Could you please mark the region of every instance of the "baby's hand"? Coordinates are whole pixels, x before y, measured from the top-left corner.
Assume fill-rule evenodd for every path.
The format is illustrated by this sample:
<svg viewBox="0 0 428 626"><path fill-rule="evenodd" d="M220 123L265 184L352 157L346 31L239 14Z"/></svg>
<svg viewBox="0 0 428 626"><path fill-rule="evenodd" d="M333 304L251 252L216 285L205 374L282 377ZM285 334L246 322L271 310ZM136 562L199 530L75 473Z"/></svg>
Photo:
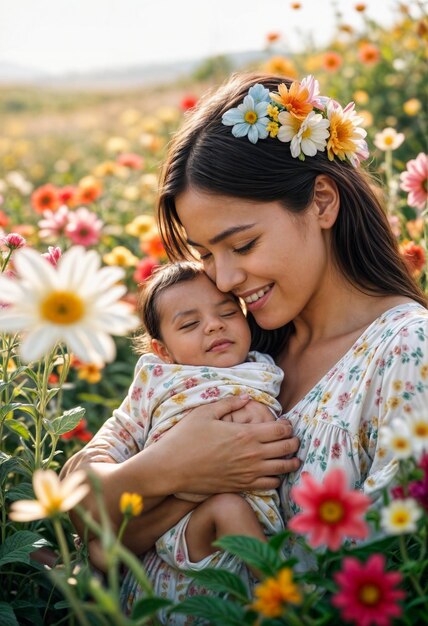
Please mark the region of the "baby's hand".
<svg viewBox="0 0 428 626"><path fill-rule="evenodd" d="M222 417L222 421L238 423L258 423L275 421L275 416L269 407L255 400L250 400L244 407Z"/></svg>

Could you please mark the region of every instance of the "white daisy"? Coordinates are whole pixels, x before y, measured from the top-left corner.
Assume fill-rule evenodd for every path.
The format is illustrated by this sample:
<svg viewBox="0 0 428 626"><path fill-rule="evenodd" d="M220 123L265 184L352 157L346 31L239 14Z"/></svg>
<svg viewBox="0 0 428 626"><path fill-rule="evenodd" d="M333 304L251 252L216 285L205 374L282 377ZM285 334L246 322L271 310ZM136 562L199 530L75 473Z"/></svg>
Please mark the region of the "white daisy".
<svg viewBox="0 0 428 626"><path fill-rule="evenodd" d="M233 108L222 115L222 123L227 126L232 126L232 134L236 137L241 137L248 136L248 138L253 144L257 143L258 139L265 139L268 135L267 125L270 120L267 116L268 101L264 101L257 103L251 95L247 95L242 103L237 108Z"/></svg>
<svg viewBox="0 0 428 626"><path fill-rule="evenodd" d="M383 151L391 151L397 149L403 142L406 136L402 133L398 133L395 129L391 127L387 127L381 132L376 134L374 139L374 143L377 148Z"/></svg>
<svg viewBox="0 0 428 626"><path fill-rule="evenodd" d="M411 414L405 417L410 433L414 453L418 456L424 452L428 452L428 415L419 415Z"/></svg>
<svg viewBox="0 0 428 626"><path fill-rule="evenodd" d="M301 155L311 156L315 156L318 151L324 151L326 146L329 135L329 120L322 117L322 115L311 111L301 125L297 134L293 138L291 142L291 153L293 157L305 158Z"/></svg>
<svg viewBox="0 0 428 626"><path fill-rule="evenodd" d="M410 430L406 420L399 418L392 419L391 426L382 426L379 431L379 441L382 447L393 452L397 459L405 459L411 457L413 451L412 438Z"/></svg>
<svg viewBox="0 0 428 626"><path fill-rule="evenodd" d="M138 326L138 318L131 314L128 305L117 301L126 293L126 287L116 283L124 277L123 269L115 267L100 267L100 256L94 251L87 251L82 247L76 246L71 248L60 258L56 267L32 248L24 248L15 252L14 263L18 277L13 279L0 275L0 286L1 300L6 306L0 310L0 331L12 333L17 332L23 333L20 351L23 360L27 362L39 359L51 350L57 343L62 342L82 361L100 365L113 359L115 355L115 345L110 335L123 335Z"/></svg>
<svg viewBox="0 0 428 626"><path fill-rule="evenodd" d="M384 531L394 535L410 533L417 531L417 522L422 515L422 511L415 500L411 498L393 500L388 506L382 509L381 514L381 525Z"/></svg>

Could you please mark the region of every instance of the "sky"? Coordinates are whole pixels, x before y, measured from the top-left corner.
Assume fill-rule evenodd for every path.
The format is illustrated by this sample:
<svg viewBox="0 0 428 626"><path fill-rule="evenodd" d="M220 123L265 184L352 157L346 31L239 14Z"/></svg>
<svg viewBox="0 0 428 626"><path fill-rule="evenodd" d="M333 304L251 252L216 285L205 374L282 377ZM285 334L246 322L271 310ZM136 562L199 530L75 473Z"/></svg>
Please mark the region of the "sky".
<svg viewBox="0 0 428 626"><path fill-rule="evenodd" d="M290 51L297 51L309 35L319 44L328 42L333 32L334 24L333 0L301 0L301 10L292 10L290 0L0 0L0 62L58 74L74 71L78 72L144 64L154 62L158 63L201 58L234 51L258 50L264 47L266 32L280 32ZM367 14L386 26L394 22L397 0L366 0ZM357 0L335 0L346 22L357 28L362 25L362 16L353 9Z"/></svg>

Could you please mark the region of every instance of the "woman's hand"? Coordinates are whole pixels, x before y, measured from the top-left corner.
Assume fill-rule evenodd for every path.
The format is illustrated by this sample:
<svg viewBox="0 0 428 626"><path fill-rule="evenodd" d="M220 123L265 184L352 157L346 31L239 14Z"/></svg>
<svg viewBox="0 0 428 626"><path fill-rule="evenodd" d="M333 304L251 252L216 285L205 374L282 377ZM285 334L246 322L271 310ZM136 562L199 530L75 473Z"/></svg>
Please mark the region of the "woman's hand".
<svg viewBox="0 0 428 626"><path fill-rule="evenodd" d="M221 417L220 419L225 422L244 423L259 423L275 421L275 417L271 409L266 405L251 398L246 405L242 408L231 412Z"/></svg>
<svg viewBox="0 0 428 626"><path fill-rule="evenodd" d="M222 416L241 410L249 401L249 397L229 397L210 404L201 406L193 410L153 445L145 449L141 454L145 456L145 460L160 468L161 473L157 480L159 493L173 493L181 491L206 494L225 492L236 492L255 489L268 489L278 487L280 483L279 475L297 470L301 462L294 456L300 444L297 438L292 436L292 429L289 423L284 420L261 423L242 424L222 422ZM135 462L135 468L137 472L137 456L129 462Z"/></svg>

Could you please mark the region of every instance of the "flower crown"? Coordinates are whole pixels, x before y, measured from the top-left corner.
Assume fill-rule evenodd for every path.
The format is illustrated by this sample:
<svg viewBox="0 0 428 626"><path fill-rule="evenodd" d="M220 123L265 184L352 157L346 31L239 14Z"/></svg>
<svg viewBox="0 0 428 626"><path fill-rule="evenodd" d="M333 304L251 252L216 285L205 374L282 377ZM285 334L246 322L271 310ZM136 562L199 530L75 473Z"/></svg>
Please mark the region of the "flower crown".
<svg viewBox="0 0 428 626"><path fill-rule="evenodd" d="M344 109L333 99L319 95L319 82L312 76L308 76L300 82L295 81L288 87L284 84L278 85L278 92L271 92L261 84L256 84L250 88L242 103L224 113L222 117L222 123L227 126L232 126L232 134L236 137L246 137L254 144L260 139L271 137L287 143L291 142L290 149L292 157L305 161L305 156L315 156L317 151L324 152L326 148L328 157L331 162L336 157L343 161L347 160L355 167L370 155L365 139L367 132L358 125L364 120L356 114L354 102L349 103Z"/></svg>

